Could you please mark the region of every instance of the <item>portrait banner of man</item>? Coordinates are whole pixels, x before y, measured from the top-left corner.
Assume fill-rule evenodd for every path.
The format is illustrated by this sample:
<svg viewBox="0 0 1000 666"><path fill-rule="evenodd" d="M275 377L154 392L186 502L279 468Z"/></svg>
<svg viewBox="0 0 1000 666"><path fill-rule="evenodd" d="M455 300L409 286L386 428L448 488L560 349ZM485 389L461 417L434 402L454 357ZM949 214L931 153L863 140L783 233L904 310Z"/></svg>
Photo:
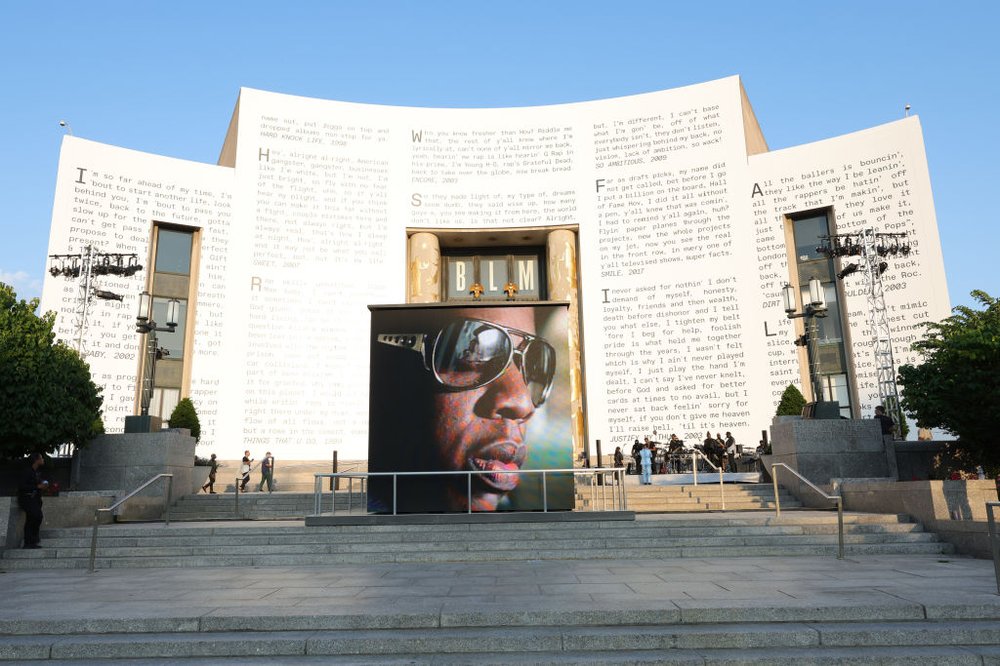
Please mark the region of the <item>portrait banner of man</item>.
<svg viewBox="0 0 1000 666"><path fill-rule="evenodd" d="M445 304L394 306L372 306L369 460L369 472L439 472L431 475L397 476L395 509L398 513L465 512L469 510L481 512L560 510L572 510L574 502L573 476L569 473L547 474L543 484L542 474L524 471L572 468L572 454L567 303ZM393 478L373 477L369 480L369 511L393 512Z"/></svg>

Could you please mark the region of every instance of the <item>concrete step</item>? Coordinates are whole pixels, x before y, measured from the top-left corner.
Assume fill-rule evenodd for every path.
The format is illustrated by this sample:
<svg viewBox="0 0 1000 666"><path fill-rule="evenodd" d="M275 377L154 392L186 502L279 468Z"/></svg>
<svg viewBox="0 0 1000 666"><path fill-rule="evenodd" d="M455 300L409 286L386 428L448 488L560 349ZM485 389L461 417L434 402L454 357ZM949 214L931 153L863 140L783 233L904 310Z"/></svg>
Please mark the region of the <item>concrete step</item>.
<svg viewBox="0 0 1000 666"><path fill-rule="evenodd" d="M759 500L751 498L730 497L720 498L716 497L712 498L706 497L694 498L636 497L628 496L627 501L627 510L634 510L638 507L661 507L668 509L678 510L684 507L721 506L724 501L728 509L729 505L755 508L757 510L766 510L773 511L777 508L772 500ZM803 506L801 502L793 498L782 498L780 502L781 509L790 508L799 508ZM594 499L586 498L581 501L598 507L606 503L600 498Z"/></svg>
<svg viewBox="0 0 1000 666"><path fill-rule="evenodd" d="M417 544L423 552L441 552L458 553L476 550L487 545L471 541L426 541L418 544L411 542L381 543L272 543L267 545L235 543L224 545L163 545L119 546L101 543L99 547L100 556L108 558L193 556L212 556L222 553L228 555L344 553L388 553L411 552ZM578 552L590 550L633 549L638 553L643 549L703 547L808 545L836 543L836 534L813 534L812 535L696 537L663 539L645 539L641 538L490 541L489 547L496 550L513 551L564 550ZM845 534L845 545L871 544L918 544L937 543L936 535L928 533L903 534ZM6 559L89 558L90 547L82 547L51 546L37 550L11 550Z"/></svg>
<svg viewBox="0 0 1000 666"><path fill-rule="evenodd" d="M549 531L533 530L484 532L480 531L436 531L431 535L425 532L358 532L338 531L334 528L311 528L305 531L300 529L276 528L272 534L246 534L233 530L205 531L185 536L162 530L150 534L119 529L101 531L100 542L101 547L150 547L195 546L209 548L227 548L236 545L260 547L283 544L324 544L348 542L356 544L419 543L430 539L439 542L454 542L497 541L499 536L505 541L528 542L565 540L574 543L590 540L618 542L625 540L638 541L749 537L765 539L781 536L829 535L838 533L835 524L784 525L705 527L589 528L576 531L556 530ZM884 535L891 538L903 538L909 535L926 534L917 523L845 524L845 535ZM90 548L90 536L44 532L47 548Z"/></svg>
<svg viewBox="0 0 1000 666"><path fill-rule="evenodd" d="M335 541L382 543L386 542L457 541L497 540L499 536L506 541L607 539L612 540L643 538L675 539L688 537L801 535L806 534L833 534L837 532L836 517L831 515L822 520L787 518L758 522L732 518L689 524L685 521L657 520L606 523L594 522L575 523L573 530L560 523L545 523L509 525L400 525L316 527L277 525L272 528L257 526L238 530L229 527L195 526L116 525L102 528L99 543L118 546L198 544L213 547L223 547L234 544L261 545L284 543L329 543ZM923 532L920 524L895 521L859 522L856 516L845 516L845 534L905 534ZM44 543L53 547L89 547L91 534L86 528L43 530Z"/></svg>
<svg viewBox="0 0 1000 666"><path fill-rule="evenodd" d="M613 625L467 626L378 629L259 631L173 631L154 633L115 633L29 634L5 637L0 648L0 659L7 661L60 660L68 663L101 660L184 659L190 660L247 658L294 659L305 657L341 658L356 663L377 663L386 657L432 663L623 663L677 661L753 663L763 658L769 663L843 663L853 661L868 663L902 663L902 659L939 663L981 663L985 655L996 657L1000 636L1000 622L993 620L846 622L760 622L680 625L676 624Z"/></svg>
<svg viewBox="0 0 1000 666"><path fill-rule="evenodd" d="M270 566L305 564L331 565L355 562L457 562L490 561L647 559L656 558L827 555L835 552L837 541L836 513L784 513L780 519L771 513L728 513L667 516L630 521L600 520L553 522L340 525L308 527L300 523L224 523L120 524L102 527L97 548L97 564L100 568L181 566L196 567L237 565ZM848 514L844 516L845 547L848 554L951 553L953 548L902 515ZM88 565L92 531L87 528L44 529L42 550L10 550L4 553L2 564L7 569L83 568Z"/></svg>
<svg viewBox="0 0 1000 666"><path fill-rule="evenodd" d="M836 554L837 542L835 536L816 543L711 546L702 545L631 548L606 547L597 549L538 548L522 549L450 549L436 550L431 548L383 549L356 552L278 553L268 550L245 554L218 553L213 555L177 554L109 557L99 549L95 564L98 569L135 568L253 566L257 567L313 565L331 566L349 564L421 562L426 563L467 562L520 562L538 560L599 560L724 557L728 558L765 557L830 556ZM949 544L937 542L911 543L846 543L845 548L846 556L920 554L946 555L954 551ZM31 556L27 558L4 558L2 568L6 570L46 569L86 569L89 563L88 557L62 556L58 553L54 556Z"/></svg>

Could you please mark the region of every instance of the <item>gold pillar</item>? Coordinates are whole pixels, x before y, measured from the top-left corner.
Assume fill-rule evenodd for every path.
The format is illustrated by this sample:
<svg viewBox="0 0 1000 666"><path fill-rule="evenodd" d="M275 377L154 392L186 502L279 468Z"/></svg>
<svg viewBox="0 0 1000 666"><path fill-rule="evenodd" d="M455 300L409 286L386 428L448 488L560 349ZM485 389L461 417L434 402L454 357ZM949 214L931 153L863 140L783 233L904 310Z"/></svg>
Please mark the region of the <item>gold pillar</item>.
<svg viewBox="0 0 1000 666"><path fill-rule="evenodd" d="M582 381L579 330L576 247L576 234L569 230L556 230L549 233L547 240L547 271L549 298L555 301L566 301L570 302L568 316L568 335L570 362L571 408L574 460L578 460L585 447L582 399Z"/></svg>
<svg viewBox="0 0 1000 666"><path fill-rule="evenodd" d="M438 237L433 233L420 232L412 235L409 240L409 262L407 303L432 303L441 301L441 287L440 270L441 258Z"/></svg>

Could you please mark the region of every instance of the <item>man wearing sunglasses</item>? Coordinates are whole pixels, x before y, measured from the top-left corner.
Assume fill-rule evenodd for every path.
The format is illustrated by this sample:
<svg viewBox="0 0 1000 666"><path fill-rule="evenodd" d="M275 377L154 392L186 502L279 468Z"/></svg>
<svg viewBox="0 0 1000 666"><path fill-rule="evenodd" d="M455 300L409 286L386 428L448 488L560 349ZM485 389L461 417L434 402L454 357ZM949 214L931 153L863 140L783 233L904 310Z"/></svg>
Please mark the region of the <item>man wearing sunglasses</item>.
<svg viewBox="0 0 1000 666"><path fill-rule="evenodd" d="M372 427L389 437L402 439L402 452L392 458L391 464L380 465L386 471L472 471L472 511L494 511L503 507L506 496L522 482L518 474L527 456L526 428L529 421L545 403L555 377L556 352L548 342L535 334L534 311L526 307L438 309L435 323L410 331L376 332L376 352L398 373L393 384L406 396L391 415L379 406L385 399L373 391ZM469 476L462 474L425 477L400 477L396 492L405 499L396 510L423 510L468 511ZM391 497L382 493L385 509L391 510ZM378 418L391 418L393 423L375 423Z"/></svg>

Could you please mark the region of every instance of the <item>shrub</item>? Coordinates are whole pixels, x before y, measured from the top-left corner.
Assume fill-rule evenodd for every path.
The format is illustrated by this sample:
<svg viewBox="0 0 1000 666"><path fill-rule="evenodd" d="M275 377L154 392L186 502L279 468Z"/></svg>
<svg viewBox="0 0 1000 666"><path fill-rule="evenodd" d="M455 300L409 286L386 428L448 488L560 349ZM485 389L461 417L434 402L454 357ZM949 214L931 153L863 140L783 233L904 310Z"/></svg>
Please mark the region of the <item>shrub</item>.
<svg viewBox="0 0 1000 666"><path fill-rule="evenodd" d="M776 411L776 416L800 416L806 404L806 400L800 391L794 385L790 384L784 391Z"/></svg>
<svg viewBox="0 0 1000 666"><path fill-rule="evenodd" d="M185 398L178 402L171 415L168 423L171 428L184 428L189 430L192 437L200 441L200 423L193 403L189 398Z"/></svg>

